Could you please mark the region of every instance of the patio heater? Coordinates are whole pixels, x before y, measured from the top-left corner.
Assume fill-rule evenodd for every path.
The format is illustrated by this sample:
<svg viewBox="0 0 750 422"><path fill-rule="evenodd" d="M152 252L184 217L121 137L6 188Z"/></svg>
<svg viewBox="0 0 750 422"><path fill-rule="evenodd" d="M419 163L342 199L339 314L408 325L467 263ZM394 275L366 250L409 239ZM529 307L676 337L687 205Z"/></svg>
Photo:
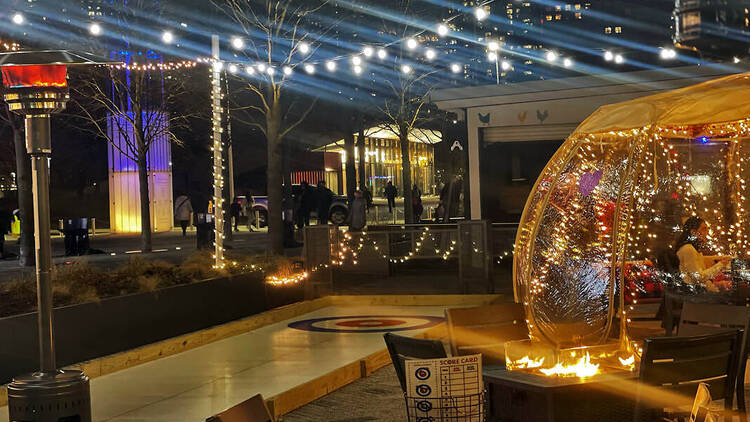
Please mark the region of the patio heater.
<svg viewBox="0 0 750 422"><path fill-rule="evenodd" d="M89 378L79 370L60 370L56 367L52 307L50 221L49 190L49 169L51 149L50 116L64 109L69 97L67 85L67 66L78 65L112 64L110 60L98 58L88 54L62 50L50 51L29 51L0 54L0 66L4 87L3 96L10 110L25 117L25 139L27 151L31 155L35 230L35 239L40 367L38 372L15 377L12 383L8 385L8 404L11 421L57 421L62 418L86 422L91 421Z"/></svg>

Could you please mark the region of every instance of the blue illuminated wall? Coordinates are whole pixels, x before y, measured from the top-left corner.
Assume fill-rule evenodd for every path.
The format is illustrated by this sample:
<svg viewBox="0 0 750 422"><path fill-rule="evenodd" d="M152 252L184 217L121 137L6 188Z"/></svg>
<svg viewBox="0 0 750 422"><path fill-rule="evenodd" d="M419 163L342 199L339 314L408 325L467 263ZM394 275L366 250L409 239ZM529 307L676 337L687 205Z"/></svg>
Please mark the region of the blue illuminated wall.
<svg viewBox="0 0 750 422"><path fill-rule="evenodd" d="M134 138L133 129L127 118L111 116L108 120L108 130L112 143L108 148L109 187L110 201L110 224L112 232L141 232L140 210L140 188L137 163L128 156L135 156L136 151L131 150ZM150 145L147 157L151 219L153 231L168 231L173 227L172 206L171 148L168 132L168 115L161 113L143 113L143 118L148 124L152 133L158 134ZM127 155L120 152L125 151Z"/></svg>

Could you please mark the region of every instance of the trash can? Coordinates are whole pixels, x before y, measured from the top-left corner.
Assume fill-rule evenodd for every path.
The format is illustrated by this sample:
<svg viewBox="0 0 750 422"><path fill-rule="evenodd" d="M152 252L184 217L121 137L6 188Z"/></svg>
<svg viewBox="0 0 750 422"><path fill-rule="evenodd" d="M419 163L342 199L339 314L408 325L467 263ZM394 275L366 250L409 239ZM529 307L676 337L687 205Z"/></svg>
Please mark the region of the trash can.
<svg viewBox="0 0 750 422"><path fill-rule="evenodd" d="M9 419L12 422L91 422L91 412L89 378L80 371L74 370L62 370L49 374L34 373L14 378L12 383L7 386Z"/></svg>
<svg viewBox="0 0 750 422"><path fill-rule="evenodd" d="M194 216L194 224L196 227L197 249L209 249L213 247L214 235L214 217L212 214L204 213L196 213Z"/></svg>
<svg viewBox="0 0 750 422"><path fill-rule="evenodd" d="M65 249L65 256L74 256L83 255L87 253L89 249L89 236L88 234L89 218L68 218L63 220L63 229Z"/></svg>

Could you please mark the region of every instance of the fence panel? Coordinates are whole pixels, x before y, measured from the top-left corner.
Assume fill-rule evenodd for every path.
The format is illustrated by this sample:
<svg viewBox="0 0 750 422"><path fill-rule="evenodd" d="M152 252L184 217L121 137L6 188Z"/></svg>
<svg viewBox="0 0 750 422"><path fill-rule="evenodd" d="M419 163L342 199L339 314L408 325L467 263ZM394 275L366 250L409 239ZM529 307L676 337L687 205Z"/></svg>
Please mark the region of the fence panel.
<svg viewBox="0 0 750 422"><path fill-rule="evenodd" d="M482 220L476 220L474 221L464 221L458 223L458 236L459 278L463 286L465 294L469 292L469 284L474 281L479 281L485 284L487 293L494 293L494 282L492 278L492 256L490 231L491 225L488 221Z"/></svg>

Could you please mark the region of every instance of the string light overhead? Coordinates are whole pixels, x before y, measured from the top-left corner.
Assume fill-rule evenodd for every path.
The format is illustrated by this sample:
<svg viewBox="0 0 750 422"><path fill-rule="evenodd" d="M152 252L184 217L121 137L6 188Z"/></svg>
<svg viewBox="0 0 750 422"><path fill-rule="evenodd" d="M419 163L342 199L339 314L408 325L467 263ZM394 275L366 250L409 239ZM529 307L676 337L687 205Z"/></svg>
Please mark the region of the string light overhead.
<svg viewBox="0 0 750 422"><path fill-rule="evenodd" d="M234 49L236 50L240 50L244 49L245 45L244 40L240 37L233 37L231 40L231 44Z"/></svg>
<svg viewBox="0 0 750 422"><path fill-rule="evenodd" d="M92 35L97 36L98 36L102 33L102 29L100 25L97 23L92 23L89 27L89 31Z"/></svg>
<svg viewBox="0 0 750 422"><path fill-rule="evenodd" d="M174 39L174 36L172 32L168 31L164 31L162 34L162 40L165 44L169 44L173 43Z"/></svg>

